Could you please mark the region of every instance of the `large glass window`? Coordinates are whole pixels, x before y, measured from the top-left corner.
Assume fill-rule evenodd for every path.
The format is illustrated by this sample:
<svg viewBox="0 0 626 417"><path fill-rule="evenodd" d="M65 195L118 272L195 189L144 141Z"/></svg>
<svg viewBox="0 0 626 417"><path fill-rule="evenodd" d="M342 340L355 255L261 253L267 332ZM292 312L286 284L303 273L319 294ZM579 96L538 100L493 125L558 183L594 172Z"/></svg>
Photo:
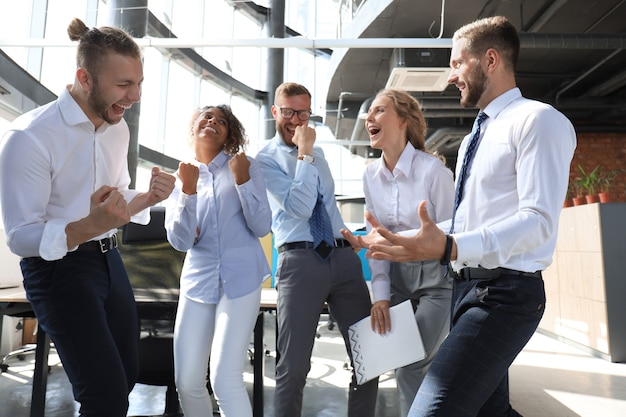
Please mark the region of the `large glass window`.
<svg viewBox="0 0 626 417"><path fill-rule="evenodd" d="M201 105L226 103L230 105L247 130L249 141L247 153L253 157L265 143L265 117L259 100L239 95L221 83L203 76L199 68L182 64L181 58L168 49L145 46L143 50L145 80L143 84L139 126L139 144L177 159L189 159L191 154L187 145L189 117L194 108ZM224 0L148 0L149 11L178 38L195 41L221 39L228 41L228 45L219 47L209 46L195 48L196 52L212 65L242 83L256 90L266 91L267 49L262 47L249 47L237 46L241 39L263 39L267 24L242 11L247 6ZM79 17L89 26L109 25L109 6L105 0L29 0L14 2L0 13L0 39L52 38L70 46L44 47L7 47L2 49L56 95L72 80L75 70L75 45L69 42L66 30L72 18ZM336 36L340 4L346 2L338 0L287 0L285 4L285 24L307 38L332 38ZM299 82L309 87L313 97L312 108L315 115L325 117L329 56L308 50L288 47L285 51L284 79ZM318 125L318 137L331 161L339 194L353 190L352 183L360 180L362 169L354 157L332 142L334 138L330 130ZM148 164L140 164L136 184L141 189L146 186L149 178ZM269 0L256 0L257 5L269 7ZM8 122L1 122L0 129L4 131ZM274 91L268 91L271 98Z"/></svg>
<svg viewBox="0 0 626 417"><path fill-rule="evenodd" d="M29 38L30 32L31 2L27 1L17 1L12 3L10 8L4 6L0 16L0 39L25 39ZM26 69L27 63L27 57L28 49L23 47L12 47L2 47L2 50L21 66Z"/></svg>

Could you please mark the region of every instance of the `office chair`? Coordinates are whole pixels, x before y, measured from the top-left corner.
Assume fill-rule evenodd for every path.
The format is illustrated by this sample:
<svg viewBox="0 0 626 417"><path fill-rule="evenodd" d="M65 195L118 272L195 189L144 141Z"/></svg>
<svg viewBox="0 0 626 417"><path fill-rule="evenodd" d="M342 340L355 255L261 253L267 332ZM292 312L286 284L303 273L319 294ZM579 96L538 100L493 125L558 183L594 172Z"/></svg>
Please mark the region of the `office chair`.
<svg viewBox="0 0 626 417"><path fill-rule="evenodd" d="M150 295L154 291L156 299L169 289L178 289L180 273L185 254L177 251L168 243L164 227L165 207L151 207L151 222L147 225L128 223L117 232L121 236L119 248L134 292ZM172 302L171 297L168 303L156 303L151 308L138 308L139 328L139 370L138 383L157 386L167 386L163 416L174 417L182 416L174 379L173 342L173 329L177 302Z"/></svg>
<svg viewBox="0 0 626 417"><path fill-rule="evenodd" d="M169 244L164 226L165 208L160 206L151 207L151 219L148 225L128 223L117 233L121 235L119 248L132 286L136 294L147 295L152 299L165 301L138 305L138 313L140 334L139 347L139 372L138 383L167 387L163 417L177 417L182 415L175 384L173 349L173 331L176 313L180 275L185 256L184 252L177 251ZM208 381L207 386L210 395L214 394Z"/></svg>
<svg viewBox="0 0 626 417"><path fill-rule="evenodd" d="M7 372L10 365L6 362L14 357L22 361L26 359L26 355L31 354L35 354L37 345L34 343L28 343L13 351L8 352L0 361L0 373ZM24 328L23 319L19 321L16 330L23 330ZM54 349L54 344L50 342L50 350ZM17 314L13 317L20 317L25 318L23 315ZM48 364L48 373L50 373L52 368ZM37 331L37 326L35 326L34 330Z"/></svg>

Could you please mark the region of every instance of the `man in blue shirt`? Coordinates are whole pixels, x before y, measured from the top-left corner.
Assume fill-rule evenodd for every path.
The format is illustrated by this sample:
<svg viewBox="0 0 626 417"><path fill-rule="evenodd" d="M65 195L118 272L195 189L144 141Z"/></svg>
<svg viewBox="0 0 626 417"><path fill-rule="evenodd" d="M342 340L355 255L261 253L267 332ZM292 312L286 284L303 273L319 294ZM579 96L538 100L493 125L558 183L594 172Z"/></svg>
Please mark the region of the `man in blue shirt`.
<svg viewBox="0 0 626 417"><path fill-rule="evenodd" d="M292 417L301 415L303 391L310 368L310 360L320 314L325 301L336 321L348 348L348 326L369 315L371 304L368 289L364 280L360 260L348 242L341 237L340 229L345 228L334 197L334 182L322 149L314 146L316 137L315 130L307 125L311 114L311 95L304 86L294 83L283 83L276 90L272 113L275 120L277 133L257 155L265 177L272 214L272 228L279 255L276 279L278 293L277 310L278 314L277 347L279 357L276 369L275 417ZM358 417L374 416L378 384L377 378L357 387L354 374L349 392L348 416ZM314 245L315 237L309 222L320 195L330 221L333 236L328 244Z"/></svg>

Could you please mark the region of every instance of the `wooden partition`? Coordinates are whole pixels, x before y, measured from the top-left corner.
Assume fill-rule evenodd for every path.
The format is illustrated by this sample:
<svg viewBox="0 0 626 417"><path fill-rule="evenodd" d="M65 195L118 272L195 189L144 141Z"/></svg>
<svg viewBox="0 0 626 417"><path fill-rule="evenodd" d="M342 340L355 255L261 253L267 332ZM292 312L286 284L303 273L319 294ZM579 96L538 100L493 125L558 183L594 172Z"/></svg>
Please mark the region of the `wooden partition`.
<svg viewBox="0 0 626 417"><path fill-rule="evenodd" d="M553 263L544 273L547 296L546 311L539 328L587 350L591 353L614 362L626 362L626 203L596 203L562 209L559 225L559 234Z"/></svg>

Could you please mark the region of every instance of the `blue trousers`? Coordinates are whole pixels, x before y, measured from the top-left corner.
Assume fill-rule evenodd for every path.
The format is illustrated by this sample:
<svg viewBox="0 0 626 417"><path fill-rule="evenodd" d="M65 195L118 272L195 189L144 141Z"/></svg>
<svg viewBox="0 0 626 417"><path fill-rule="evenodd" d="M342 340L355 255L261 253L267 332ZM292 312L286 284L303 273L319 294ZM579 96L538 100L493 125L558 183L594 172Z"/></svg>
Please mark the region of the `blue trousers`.
<svg viewBox="0 0 626 417"><path fill-rule="evenodd" d="M139 337L137 314L133 293L118 250L114 249L104 254L97 251L84 251L69 252L63 259L49 262L37 257L22 259L21 265L26 293L39 324L54 343L72 387L75 400L80 403L80 416L125 417L128 409L128 395L134 386L138 373L138 341Z"/></svg>
<svg viewBox="0 0 626 417"><path fill-rule="evenodd" d="M450 333L437 352L410 409L409 417L501 417L520 416L509 404L508 368L536 330L545 309L545 292L542 278L503 275L498 278L489 280L455 280L453 286L451 326Z"/></svg>

